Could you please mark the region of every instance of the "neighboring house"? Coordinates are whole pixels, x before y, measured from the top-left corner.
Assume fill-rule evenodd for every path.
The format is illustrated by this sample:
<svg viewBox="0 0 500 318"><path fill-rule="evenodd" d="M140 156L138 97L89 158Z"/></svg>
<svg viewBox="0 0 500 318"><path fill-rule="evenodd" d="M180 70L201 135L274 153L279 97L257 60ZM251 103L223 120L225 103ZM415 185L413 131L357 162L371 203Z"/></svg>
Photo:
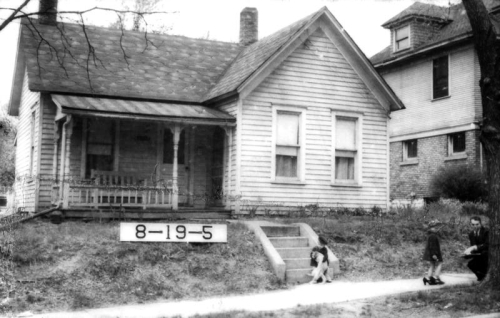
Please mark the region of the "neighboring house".
<svg viewBox="0 0 500 318"><path fill-rule="evenodd" d="M241 14L240 43L228 43L168 35L148 34L97 27L55 22L49 19L43 23L23 21L9 113L20 117L17 145L16 180L16 203L29 211L38 211L59 203L64 211L89 211L114 207L188 211L214 208L242 213L257 205L304 206L310 204L335 207L388 207L388 121L390 112L404 107L330 12L325 8L261 40L257 38L257 10L247 7ZM91 44L95 57L88 51Z"/></svg>
<svg viewBox="0 0 500 318"><path fill-rule="evenodd" d="M472 32L466 12L462 4L446 7L416 2L385 23L383 27L390 30L390 45L370 59L372 63L402 101L406 108L391 115L390 127L391 167L391 198L396 200L415 199L433 199L437 196L430 187L431 178L441 167L460 164L468 164L479 168L483 167L483 152L479 139L479 128L482 118L482 105L479 84L480 72L478 59L472 41ZM483 0L491 13L492 21L497 25L500 1L492 0Z"/></svg>

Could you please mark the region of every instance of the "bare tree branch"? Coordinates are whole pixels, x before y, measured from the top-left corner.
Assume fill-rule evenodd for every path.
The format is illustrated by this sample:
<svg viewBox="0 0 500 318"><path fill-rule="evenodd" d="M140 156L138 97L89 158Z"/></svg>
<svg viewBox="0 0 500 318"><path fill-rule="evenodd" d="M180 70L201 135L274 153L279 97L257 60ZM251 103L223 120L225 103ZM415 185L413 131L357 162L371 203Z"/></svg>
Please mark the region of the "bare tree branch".
<svg viewBox="0 0 500 318"><path fill-rule="evenodd" d="M80 16L87 13L98 10L103 11L113 12L123 14L128 14L126 13L142 15L165 14L170 14L177 13L177 11L168 12L166 11L154 11L148 12L129 10L121 10L109 8L94 7L89 9L80 11L58 11L58 16L69 15L76 15ZM45 15L52 14L48 12L36 12L26 13L22 12L22 9L25 5L23 2L23 5L18 8L12 8L0 7L0 10L10 10L14 12L4 21L0 27L0 31L6 27L12 21L17 19L26 18L34 16ZM26 0L26 4L30 1L31 0ZM23 14L18 15L19 11Z"/></svg>
<svg viewBox="0 0 500 318"><path fill-rule="evenodd" d="M13 12L0 26L0 30L2 30L6 26L12 21L17 18L16 15L17 14L28 4L30 0L25 0L16 10L15 8Z"/></svg>

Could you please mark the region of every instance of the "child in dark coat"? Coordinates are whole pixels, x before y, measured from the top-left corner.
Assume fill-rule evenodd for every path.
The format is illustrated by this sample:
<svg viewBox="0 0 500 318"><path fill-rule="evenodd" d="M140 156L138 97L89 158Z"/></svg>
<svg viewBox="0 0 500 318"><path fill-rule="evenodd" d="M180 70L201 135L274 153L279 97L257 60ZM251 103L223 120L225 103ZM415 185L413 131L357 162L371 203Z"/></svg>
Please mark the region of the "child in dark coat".
<svg viewBox="0 0 500 318"><path fill-rule="evenodd" d="M423 279L424 285L429 284L429 285L444 284L440 279L440 274L443 260L440 247L439 240L437 233L440 229L441 223L437 220L431 220L428 225L428 230L427 243L424 251L423 260L428 261L430 265L427 275Z"/></svg>

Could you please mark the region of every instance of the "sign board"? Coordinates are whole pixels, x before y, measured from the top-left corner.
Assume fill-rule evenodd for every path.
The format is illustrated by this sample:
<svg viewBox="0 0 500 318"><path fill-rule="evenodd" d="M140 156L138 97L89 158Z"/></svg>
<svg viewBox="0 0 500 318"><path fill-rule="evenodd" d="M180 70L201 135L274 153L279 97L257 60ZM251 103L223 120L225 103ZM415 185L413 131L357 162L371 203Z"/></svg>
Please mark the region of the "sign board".
<svg viewBox="0 0 500 318"><path fill-rule="evenodd" d="M147 242L194 242L217 243L227 243L227 224L182 224L148 223L120 223L120 241Z"/></svg>

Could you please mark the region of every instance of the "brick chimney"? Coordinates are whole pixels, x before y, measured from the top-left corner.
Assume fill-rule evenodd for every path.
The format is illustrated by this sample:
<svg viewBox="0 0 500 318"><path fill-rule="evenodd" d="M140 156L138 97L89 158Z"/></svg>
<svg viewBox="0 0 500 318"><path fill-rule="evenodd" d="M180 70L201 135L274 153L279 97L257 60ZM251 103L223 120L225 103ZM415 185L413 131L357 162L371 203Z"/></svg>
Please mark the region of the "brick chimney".
<svg viewBox="0 0 500 318"><path fill-rule="evenodd" d="M39 23L43 24L54 25L57 23L57 12L58 0L39 0L39 13L43 13L38 16Z"/></svg>
<svg viewBox="0 0 500 318"><path fill-rule="evenodd" d="M247 46L253 43L258 41L258 12L256 8L252 8L246 7L248 8L244 8L240 14L240 45Z"/></svg>

